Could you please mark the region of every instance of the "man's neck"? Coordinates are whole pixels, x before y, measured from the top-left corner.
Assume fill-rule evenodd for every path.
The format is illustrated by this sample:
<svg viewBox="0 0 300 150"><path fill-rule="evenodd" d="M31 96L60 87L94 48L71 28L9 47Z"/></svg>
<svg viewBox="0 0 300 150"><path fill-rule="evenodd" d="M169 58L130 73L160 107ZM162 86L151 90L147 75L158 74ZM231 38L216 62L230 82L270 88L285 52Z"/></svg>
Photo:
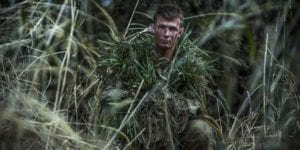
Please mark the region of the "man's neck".
<svg viewBox="0 0 300 150"><path fill-rule="evenodd" d="M175 47L168 49L160 49L156 47L155 50L161 57L164 57L170 60L172 59L175 51Z"/></svg>

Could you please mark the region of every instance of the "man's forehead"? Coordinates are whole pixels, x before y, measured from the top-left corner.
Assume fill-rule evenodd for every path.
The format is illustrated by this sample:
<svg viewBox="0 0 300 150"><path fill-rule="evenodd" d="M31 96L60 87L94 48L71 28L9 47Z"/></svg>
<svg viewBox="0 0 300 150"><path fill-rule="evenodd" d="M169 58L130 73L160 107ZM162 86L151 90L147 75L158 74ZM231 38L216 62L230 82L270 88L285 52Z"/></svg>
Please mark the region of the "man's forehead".
<svg viewBox="0 0 300 150"><path fill-rule="evenodd" d="M180 21L181 23L180 18L176 17L178 18L174 18L170 20L171 19L166 19L162 17L158 17L156 23L157 24L161 24L171 26L180 26Z"/></svg>

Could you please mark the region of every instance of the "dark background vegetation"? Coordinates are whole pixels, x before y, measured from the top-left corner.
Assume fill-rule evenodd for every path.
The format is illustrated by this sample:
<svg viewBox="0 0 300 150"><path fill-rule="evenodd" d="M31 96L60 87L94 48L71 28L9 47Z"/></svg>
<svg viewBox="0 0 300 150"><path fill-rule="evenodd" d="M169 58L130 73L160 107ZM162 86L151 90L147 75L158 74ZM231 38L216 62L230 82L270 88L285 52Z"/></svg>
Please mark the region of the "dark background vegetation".
<svg viewBox="0 0 300 150"><path fill-rule="evenodd" d="M240 117L240 126L250 120L254 112L259 115L267 113L267 119L258 118L267 122L271 136L281 130L283 136L279 139L291 149L299 149L300 132L299 123L300 119L298 90L300 90L300 32L299 28L300 18L300 3L295 0L139 0L97 0L96 3L107 11L117 28L115 32L117 39L122 39L133 12L134 13L128 35L140 31L148 26L152 21L151 17L160 3L176 3L183 9L185 18L184 25L187 32L191 31L190 39L209 54L215 68L210 84L212 91L210 99L209 113L224 125L224 132L236 127L234 116ZM56 52L64 48L67 42L56 37L49 45L36 35L37 40L32 40L34 36L28 33L33 26L29 22L34 22L30 16L30 10L33 10L36 0L29 0L23 5L24 0L0 0L0 7L1 11L0 18L0 50L2 71L0 77L2 89L11 89L17 85L14 80L13 68L21 69L30 64L31 59L23 59L24 56L33 55L30 48L38 48L44 51ZM92 72L94 63L98 56L97 50L101 50L97 44L97 40L115 40L111 36L111 29L106 24L112 25L107 18L92 1L76 1L76 7L85 14L79 16L74 35L84 46L77 46L75 58L75 63L68 66L76 72L69 81L64 91L59 94L69 100L74 98L72 88L77 87L83 92L77 97L80 103L84 103L84 99L94 97L97 92L97 88L93 89L96 78L88 76ZM43 74L41 79L36 79L41 85L35 87L41 91L46 91L47 99L55 99L57 87L59 76L57 72L48 72ZM75 110L75 104L62 103L62 108L74 110L67 113L72 117L76 113L81 114L78 122L86 122L85 118L90 115L86 104ZM46 58L50 66L59 66L66 54L60 53L53 57ZM17 48L9 46L13 41L28 39L36 42L28 47L22 45ZM255 131L254 135L260 135L260 130L255 130L262 126L262 122L254 122L252 127ZM62 37L68 37L72 23L66 23ZM65 2L59 0L45 0L40 2L60 5ZM49 7L52 12L49 16L55 18L60 9ZM31 81L33 73L27 73L23 79ZM70 10L63 13L64 19L70 18ZM42 29L47 31L47 24L52 24L44 20ZM46 104L51 107L55 107L55 100L50 101ZM267 102L266 113L262 109L263 102ZM224 108L220 111L215 108L220 103ZM235 135L242 139L246 135L242 134ZM48 86L47 80L51 75L51 82ZM68 121L75 122L74 118L70 117ZM250 105L243 105L251 99ZM235 139L228 135L228 141ZM88 87L93 90L87 91L83 89ZM29 86L25 86L26 91L30 91ZM270 137L266 141L273 141ZM134 8L138 1L136 11ZM81 130L81 125L77 125Z"/></svg>

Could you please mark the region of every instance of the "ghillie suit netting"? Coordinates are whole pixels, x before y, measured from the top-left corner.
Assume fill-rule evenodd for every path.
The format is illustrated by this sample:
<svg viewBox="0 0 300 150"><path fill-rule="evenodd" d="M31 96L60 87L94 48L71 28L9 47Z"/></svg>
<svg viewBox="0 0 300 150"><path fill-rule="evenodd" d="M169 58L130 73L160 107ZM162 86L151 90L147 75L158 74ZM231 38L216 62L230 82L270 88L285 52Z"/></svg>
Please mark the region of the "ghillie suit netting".
<svg viewBox="0 0 300 150"><path fill-rule="evenodd" d="M207 61L208 55L187 38L188 34L181 40L177 46L176 54L172 60L168 60L160 57L153 48L154 46L152 35L146 32L133 38L112 44L107 45L102 41L99 42L102 49L101 57L97 63L99 75L103 85L102 104L104 108L102 111L102 123L115 127L120 129L132 139L137 138L134 142L135 146L139 145L149 149L161 147L170 148L175 148L179 147L179 137L184 131L189 121L195 119L199 119L199 115L204 115L208 116L206 108L206 95L209 91L208 82L210 78L210 73L213 69L212 65Z"/></svg>

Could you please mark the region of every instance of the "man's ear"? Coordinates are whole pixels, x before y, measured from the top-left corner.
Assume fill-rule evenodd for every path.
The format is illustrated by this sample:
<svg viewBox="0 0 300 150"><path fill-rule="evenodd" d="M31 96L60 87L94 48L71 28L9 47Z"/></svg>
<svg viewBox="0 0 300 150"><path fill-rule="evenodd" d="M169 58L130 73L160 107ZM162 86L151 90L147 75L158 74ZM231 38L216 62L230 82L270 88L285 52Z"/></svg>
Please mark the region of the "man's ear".
<svg viewBox="0 0 300 150"><path fill-rule="evenodd" d="M179 37L181 37L182 36L184 32L184 28L182 26L179 30Z"/></svg>
<svg viewBox="0 0 300 150"><path fill-rule="evenodd" d="M154 23L151 23L149 27L150 32L154 33Z"/></svg>

